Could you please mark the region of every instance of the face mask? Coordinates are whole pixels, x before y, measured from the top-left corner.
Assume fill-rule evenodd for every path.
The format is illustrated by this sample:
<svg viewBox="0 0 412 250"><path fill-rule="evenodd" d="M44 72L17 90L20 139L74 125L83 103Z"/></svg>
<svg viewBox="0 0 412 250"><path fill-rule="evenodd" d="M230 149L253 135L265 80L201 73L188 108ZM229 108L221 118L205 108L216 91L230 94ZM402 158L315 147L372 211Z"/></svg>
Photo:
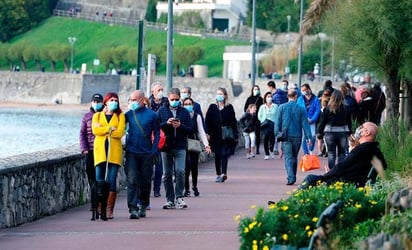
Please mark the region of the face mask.
<svg viewBox="0 0 412 250"><path fill-rule="evenodd" d="M280 88L284 91L288 90L288 87L285 85L284 85Z"/></svg>
<svg viewBox="0 0 412 250"><path fill-rule="evenodd" d="M158 98L156 99L161 99L163 96L163 91L160 91L158 92L156 97Z"/></svg>
<svg viewBox="0 0 412 250"><path fill-rule="evenodd" d="M272 99L273 98L269 97L267 98L266 99L266 103L271 104L272 103Z"/></svg>
<svg viewBox="0 0 412 250"><path fill-rule="evenodd" d="M307 91L301 91L302 96L303 95L306 95L307 93Z"/></svg>
<svg viewBox="0 0 412 250"><path fill-rule="evenodd" d="M362 128L360 127L358 127L355 132L354 137L357 141L358 140L361 138Z"/></svg>
<svg viewBox="0 0 412 250"><path fill-rule="evenodd" d="M180 103L180 101L170 101L170 106L174 108L178 107Z"/></svg>
<svg viewBox="0 0 412 250"><path fill-rule="evenodd" d="M101 103L92 103L92 107L96 113L97 112L98 112L102 110L103 108L103 104Z"/></svg>
<svg viewBox="0 0 412 250"><path fill-rule="evenodd" d="M135 110L139 108L139 102L135 101L134 101L129 104L129 108L132 110Z"/></svg>
<svg viewBox="0 0 412 250"><path fill-rule="evenodd" d="M190 113L193 112L193 105L187 105L189 106L185 106L185 107Z"/></svg>
<svg viewBox="0 0 412 250"><path fill-rule="evenodd" d="M258 96L260 93L260 91L258 90L253 90L253 92L254 96Z"/></svg>
<svg viewBox="0 0 412 250"><path fill-rule="evenodd" d="M115 111L118 107L118 103L115 101L110 101L112 102L107 102L107 106L110 111Z"/></svg>
<svg viewBox="0 0 412 250"><path fill-rule="evenodd" d="M222 95L217 95L216 97L216 101L219 102L223 102L224 100L224 96Z"/></svg>
<svg viewBox="0 0 412 250"><path fill-rule="evenodd" d="M181 93L181 99L183 100L189 97L188 93Z"/></svg>

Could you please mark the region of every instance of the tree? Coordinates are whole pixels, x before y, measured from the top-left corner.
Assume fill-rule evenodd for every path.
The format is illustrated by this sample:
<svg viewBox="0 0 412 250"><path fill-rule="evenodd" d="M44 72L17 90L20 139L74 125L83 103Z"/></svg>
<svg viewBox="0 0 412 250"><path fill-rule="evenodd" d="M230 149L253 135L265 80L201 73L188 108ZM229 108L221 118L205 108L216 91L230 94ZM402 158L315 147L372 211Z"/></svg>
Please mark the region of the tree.
<svg viewBox="0 0 412 250"><path fill-rule="evenodd" d="M40 54L40 50L38 47L31 45L27 45L25 49L24 47L23 53L23 57L26 62L33 61L31 60L35 61L38 70L40 71L42 67L41 62Z"/></svg>
<svg viewBox="0 0 412 250"><path fill-rule="evenodd" d="M7 62L9 64L10 70L12 67L12 62L11 62L7 52L9 49L10 45L5 43L0 43L0 62Z"/></svg>
<svg viewBox="0 0 412 250"><path fill-rule="evenodd" d="M145 19L148 21L152 22L156 22L157 18L157 13L156 6L158 1L156 0L149 0L147 6Z"/></svg>
<svg viewBox="0 0 412 250"><path fill-rule="evenodd" d="M98 55L100 60L102 61L105 66L105 71L107 71L110 69L110 65L113 64L114 64L113 56L114 52L113 53L114 48L113 47L111 48L103 48L103 49L99 51Z"/></svg>
<svg viewBox="0 0 412 250"><path fill-rule="evenodd" d="M399 97L401 85L402 83L404 88L411 89L410 81L412 73L411 55L412 47L410 40L412 36L412 13L410 10L412 7L412 2L408 0L389 1L383 0L357 0L355 1L343 1L338 3L336 11L334 15L329 17L333 20L333 27L330 27L336 35L339 47L351 56L356 64L370 69L385 80L387 89L387 110L389 119L395 121L400 117L399 108L400 101Z"/></svg>
<svg viewBox="0 0 412 250"><path fill-rule="evenodd" d="M22 70L26 70L27 66L26 67L26 62L23 56L23 51L27 45L27 43L23 42L19 42L21 43L18 43L11 45L9 51L8 50L8 55L9 59L14 63L12 64L21 64Z"/></svg>
<svg viewBox="0 0 412 250"><path fill-rule="evenodd" d="M57 61L62 61L64 65L65 71L66 72L68 72L68 60L70 57L71 53L71 49L69 45L64 44L52 43L54 44L49 44L42 48L40 52L40 57L44 60L46 60L50 62L51 67L52 71L55 71Z"/></svg>

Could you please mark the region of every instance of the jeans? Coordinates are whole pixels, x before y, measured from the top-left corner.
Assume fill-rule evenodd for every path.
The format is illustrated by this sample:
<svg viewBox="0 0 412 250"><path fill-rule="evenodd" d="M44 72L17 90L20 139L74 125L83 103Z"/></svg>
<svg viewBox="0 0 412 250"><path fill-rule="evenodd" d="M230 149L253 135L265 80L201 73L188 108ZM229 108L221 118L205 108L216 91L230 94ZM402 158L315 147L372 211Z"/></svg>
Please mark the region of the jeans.
<svg viewBox="0 0 412 250"><path fill-rule="evenodd" d="M347 132L326 132L325 135L325 141L327 146L328 154L328 165L329 169L331 169L335 166L337 154L338 154L338 162L339 162L345 158L345 148L347 137Z"/></svg>
<svg viewBox="0 0 412 250"><path fill-rule="evenodd" d="M173 149L168 152L161 152L161 154L163 165L163 180L166 196L167 201L174 202L176 198L182 198L183 196L185 173L185 166L186 150L182 149L178 150ZM174 185L173 176L175 176L175 188Z"/></svg>
<svg viewBox="0 0 412 250"><path fill-rule="evenodd" d="M287 179L288 183L295 183L296 181L296 177L298 160L297 159L298 155L301 145L302 140L301 137L288 137L288 140L281 143L281 147L284 155L285 163L285 167L287 174Z"/></svg>
<svg viewBox="0 0 412 250"><path fill-rule="evenodd" d="M231 145L232 147L231 142L223 141L222 142L220 146L221 147L219 152L215 152L215 161L216 175L221 175L222 173L226 175L227 175L227 171L228 161L229 152Z"/></svg>
<svg viewBox="0 0 412 250"><path fill-rule="evenodd" d="M313 151L314 149L315 143L316 125L317 124L310 124L311 136L312 134L311 140L311 144L309 148L308 147L305 138L305 136L302 137L302 147L304 154L309 154L309 151Z"/></svg>
<svg viewBox="0 0 412 250"><path fill-rule="evenodd" d="M247 133L244 132L243 134L245 142L245 149L248 149L256 147L256 134L253 130L253 132Z"/></svg>
<svg viewBox="0 0 412 250"><path fill-rule="evenodd" d="M126 152L126 164L127 190L127 200L128 208L133 210L137 210L137 204L147 207L150 203L151 179L153 172L153 156L148 154L138 154L130 152Z"/></svg>
<svg viewBox="0 0 412 250"><path fill-rule="evenodd" d="M109 192L117 192L116 183L118 169L120 166L116 164L110 163L108 165L108 173L107 180L109 183ZM97 181L101 181L105 180L106 164L106 162L102 162L96 166L96 179Z"/></svg>
<svg viewBox="0 0 412 250"><path fill-rule="evenodd" d="M161 154L162 153L158 152L158 159L159 159L157 164L155 164L154 176L153 187L153 191L156 192L160 192L161 184L162 182L163 168Z"/></svg>
<svg viewBox="0 0 412 250"><path fill-rule="evenodd" d="M192 176L192 186L193 188L197 188L198 176L198 169L199 157L199 153L195 152L187 152L186 154L185 181L185 190L189 190L190 186L189 179L190 173Z"/></svg>

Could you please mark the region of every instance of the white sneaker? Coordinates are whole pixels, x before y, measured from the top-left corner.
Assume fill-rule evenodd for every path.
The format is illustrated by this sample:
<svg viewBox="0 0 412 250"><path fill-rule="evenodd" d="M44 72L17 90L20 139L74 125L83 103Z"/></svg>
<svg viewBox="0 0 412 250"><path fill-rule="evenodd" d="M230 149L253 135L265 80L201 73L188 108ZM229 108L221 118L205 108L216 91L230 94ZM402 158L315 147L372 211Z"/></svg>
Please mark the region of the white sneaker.
<svg viewBox="0 0 412 250"><path fill-rule="evenodd" d="M247 159L251 159L251 155L249 154L247 154L246 157Z"/></svg>
<svg viewBox="0 0 412 250"><path fill-rule="evenodd" d="M264 160L269 160L269 155L265 155Z"/></svg>
<svg viewBox="0 0 412 250"><path fill-rule="evenodd" d="M187 205L183 198L177 198L176 203L176 208L183 209L183 208L187 208Z"/></svg>
<svg viewBox="0 0 412 250"><path fill-rule="evenodd" d="M274 153L272 151L270 154L271 159L274 159L275 157Z"/></svg>

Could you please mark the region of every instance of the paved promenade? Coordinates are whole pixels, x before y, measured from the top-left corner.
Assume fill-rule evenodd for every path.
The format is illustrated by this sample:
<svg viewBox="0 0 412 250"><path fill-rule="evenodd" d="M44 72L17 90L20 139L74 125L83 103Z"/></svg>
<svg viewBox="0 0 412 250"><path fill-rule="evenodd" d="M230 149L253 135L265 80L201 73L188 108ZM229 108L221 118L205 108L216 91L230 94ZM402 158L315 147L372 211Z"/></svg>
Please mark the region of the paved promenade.
<svg viewBox="0 0 412 250"><path fill-rule="evenodd" d="M298 172L297 185L287 186L283 159L277 158L265 161L262 154L249 160L244 157L243 150L239 150L229 160L228 180L223 183L215 183L214 160L200 165L198 186L200 197L189 197L185 199L188 204L188 209L163 210L162 206L165 202L164 193L162 188L162 198L151 198L152 209L147 212L147 217L136 220L129 220L125 190L119 194L115 209L114 219L106 222L102 221L90 222L89 204L13 228L0 230L0 249L24 250L29 249L49 250L97 249L101 250L110 249L122 250L127 249L155 249L160 250L167 249L208 250L212 249L237 250L240 245L237 230L237 224L233 218L237 215L253 215L255 210L252 205L267 207L267 200L277 200L287 196L287 192L296 188L307 173ZM326 158L321 158L322 164L326 165ZM322 173L321 169L310 173Z"/></svg>

